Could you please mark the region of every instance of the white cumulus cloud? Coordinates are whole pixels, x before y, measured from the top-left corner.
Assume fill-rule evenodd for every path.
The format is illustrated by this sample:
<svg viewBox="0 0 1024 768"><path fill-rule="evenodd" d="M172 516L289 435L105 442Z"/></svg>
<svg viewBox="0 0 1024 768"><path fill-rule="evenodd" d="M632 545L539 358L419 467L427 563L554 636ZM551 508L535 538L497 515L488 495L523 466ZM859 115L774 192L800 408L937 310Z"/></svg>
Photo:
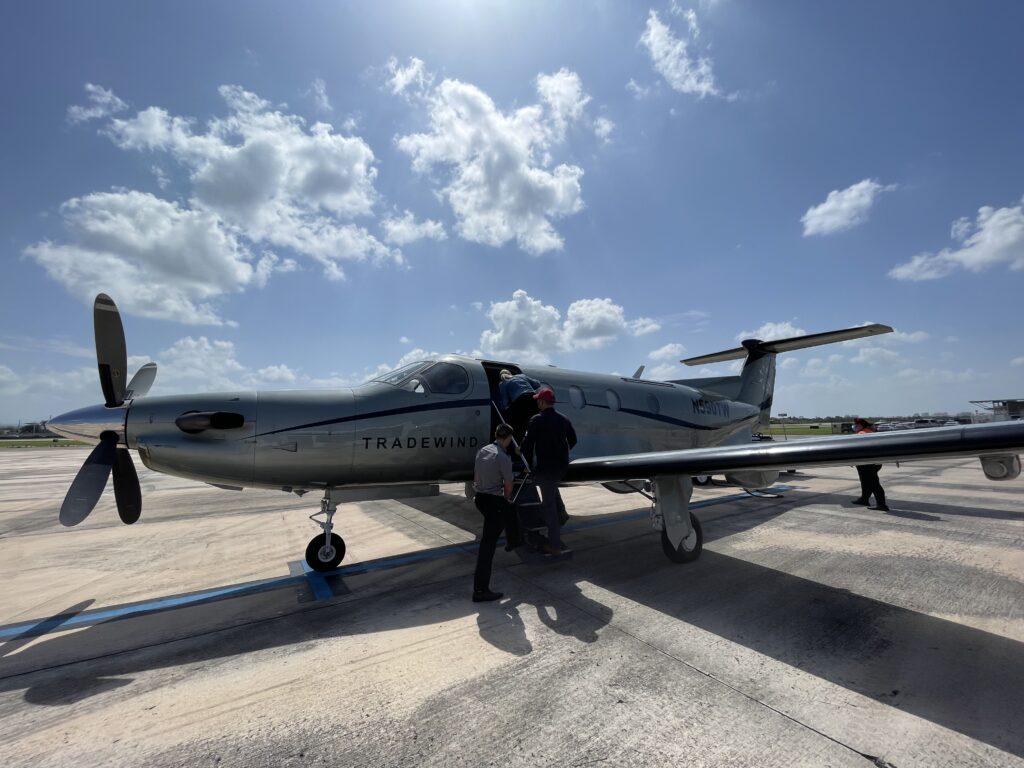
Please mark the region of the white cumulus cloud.
<svg viewBox="0 0 1024 768"><path fill-rule="evenodd" d="M650 87L641 85L632 78L626 83L626 90L638 100L642 99L650 94Z"/></svg>
<svg viewBox="0 0 1024 768"><path fill-rule="evenodd" d="M893 350L882 347L870 346L860 348L857 355L850 359L852 363L859 364L864 364L872 366L895 364L901 360L901 356Z"/></svg>
<svg viewBox="0 0 1024 768"><path fill-rule="evenodd" d="M492 303L487 315L494 326L481 334L480 346L484 354L525 361L547 362L553 354L583 349L597 349L603 347L624 335L641 335L657 324L648 318L627 320L623 308L607 298L577 300L569 305L563 322L561 311L529 296L524 290L516 290L509 301Z"/></svg>
<svg viewBox="0 0 1024 768"><path fill-rule="evenodd" d="M401 254L384 246L364 229L350 222L355 218L370 215L377 198L374 183L377 174L373 150L360 138L335 134L327 123L316 123L307 128L301 117L281 113L256 95L235 86L222 86L219 90L229 109L229 117L211 120L206 133L195 133L189 119L172 116L158 106L145 109L132 119L113 119L108 131L117 145L125 149L166 152L191 171L194 205L212 211L251 240L291 249L320 261L329 277L340 278L343 274L339 263L346 260L402 261Z"/></svg>
<svg viewBox="0 0 1024 768"><path fill-rule="evenodd" d="M671 364L662 364L653 367L647 370L644 377L651 380L662 381L676 378L680 378L684 375L684 371L677 365Z"/></svg>
<svg viewBox="0 0 1024 768"><path fill-rule="evenodd" d="M526 252L536 254L563 248L563 241L551 222L582 210L581 179L584 171L579 166L562 163L554 166L551 153L565 138L567 129L580 118L588 99L576 74L563 69L553 75L540 75L536 83L541 102L503 113L488 95L476 86L451 79L444 80L426 96L430 130L398 137L396 146L411 157L413 170L424 175L438 167L448 170L447 181L438 193L449 203L456 220L456 231L463 239L496 247L513 240Z"/></svg>
<svg viewBox="0 0 1024 768"><path fill-rule="evenodd" d="M894 267L888 274L895 279L918 281L942 278L961 268L974 272L979 272L999 264L1006 264L1011 270L1018 271L1024 269L1024 202L1014 206L996 209L990 206L980 208L974 223L964 217L953 223L951 236L959 243L958 247L944 249L936 253L924 253L916 255L909 261Z"/></svg>
<svg viewBox="0 0 1024 768"><path fill-rule="evenodd" d="M603 117L599 117L594 122L594 131L596 136L605 144L611 143L611 135L615 128L614 122L607 118Z"/></svg>
<svg viewBox="0 0 1024 768"><path fill-rule="evenodd" d="M93 83L85 83L85 88L88 105L74 105L67 108L67 121L73 124L107 117L127 109L128 105L111 91Z"/></svg>
<svg viewBox="0 0 1024 768"><path fill-rule="evenodd" d="M865 179L845 189L831 191L824 202L808 209L802 218L804 236L827 235L846 230L866 221L870 210L876 198L880 193L895 189L895 185L884 186L875 180Z"/></svg>
<svg viewBox="0 0 1024 768"><path fill-rule="evenodd" d="M687 350L682 344L676 343L669 343L649 353L649 358L653 360L677 360Z"/></svg>
<svg viewBox="0 0 1024 768"><path fill-rule="evenodd" d="M416 57L410 57L406 65L401 65L395 57L390 57L386 65L389 74L388 85L394 95L411 95L423 96L429 89L433 82L434 76L427 71L424 61Z"/></svg>
<svg viewBox="0 0 1024 768"><path fill-rule="evenodd" d="M186 170L191 189L186 202L173 202L132 190L93 193L67 201L61 209L70 238L66 243L40 242L26 250L73 293L89 300L99 287L113 292L126 311L189 323L222 323L211 300L220 295L265 284L271 273L299 268L294 259L277 256L272 249L287 249L317 261L329 279L343 279L343 262L404 263L400 250L386 245L353 220L372 215L377 200L375 156L363 139L336 134L326 122L309 125L300 117L282 112L260 97L237 86L223 86L218 90L227 107L227 115L209 120L200 131L193 119L172 115L158 106L139 111L134 117L110 119L102 130L120 149L167 156Z"/></svg>
<svg viewBox="0 0 1024 768"><path fill-rule="evenodd" d="M110 292L123 310L133 314L188 323L223 323L209 300L259 282L251 253L217 217L205 211L188 209L141 191L95 193L65 202L61 210L72 243L62 244L45 241L30 246L25 251L45 268L49 275L87 303L99 292Z"/></svg>
<svg viewBox="0 0 1024 768"><path fill-rule="evenodd" d="M648 17L646 27L640 39L641 44L648 50L654 68L674 90L701 97L721 95L714 81L711 58L694 56L689 47L696 42L699 32L695 14L688 18L688 40L676 37L671 28L661 21L657 13L651 9ZM633 91L638 98L642 95L638 86Z"/></svg>
<svg viewBox="0 0 1024 768"><path fill-rule="evenodd" d="M768 341L782 339L797 336L807 335L807 331L802 328L795 326L791 321L771 322L766 322L757 329L750 331L742 331L735 337L739 341L750 339L757 339L763 341Z"/></svg>
<svg viewBox="0 0 1024 768"><path fill-rule="evenodd" d="M326 84L324 80L318 77L311 82L307 95L311 98L315 106L322 112L332 112L333 108L330 102L326 89Z"/></svg>
<svg viewBox="0 0 1024 768"><path fill-rule="evenodd" d="M536 89L541 100L548 108L557 142L563 140L568 126L580 120L591 97L584 93L581 80L575 72L563 68L551 75L538 75L536 79Z"/></svg>
<svg viewBox="0 0 1024 768"><path fill-rule="evenodd" d="M406 210L402 216L383 219L381 223L385 242L401 246L423 239L444 240L447 236L443 226L440 222L429 220L417 221L413 213Z"/></svg>

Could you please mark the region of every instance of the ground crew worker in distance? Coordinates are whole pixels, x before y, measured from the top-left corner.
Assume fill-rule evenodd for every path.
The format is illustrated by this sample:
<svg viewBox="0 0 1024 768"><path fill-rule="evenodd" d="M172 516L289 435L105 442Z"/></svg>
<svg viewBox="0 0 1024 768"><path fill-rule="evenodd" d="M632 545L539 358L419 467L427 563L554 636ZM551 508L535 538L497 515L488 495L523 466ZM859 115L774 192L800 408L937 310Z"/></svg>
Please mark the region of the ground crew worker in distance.
<svg viewBox="0 0 1024 768"><path fill-rule="evenodd" d="M506 424L501 424L495 430L495 441L481 448L476 455L474 474L475 493L474 502L484 518L483 531L479 545L472 600L476 602L499 600L504 593L492 591L490 585L493 559L498 539L504 529L510 549L520 545L515 509L510 503L513 487L513 473L511 459L507 452L512 440L512 429Z"/></svg>
<svg viewBox="0 0 1024 768"><path fill-rule="evenodd" d="M577 437L570 420L555 410L555 393L550 387L543 387L533 396L541 411L530 420L521 451L531 470L531 476L541 492L543 513L548 532L548 542L544 550L549 554L558 555L570 552L561 542L560 525L565 509L558 486L566 474L569 462L569 451L577 444Z"/></svg>
<svg viewBox="0 0 1024 768"><path fill-rule="evenodd" d="M889 512L883 487L880 482L878 474L883 465L877 464L856 465L860 481L861 493L852 503L856 505L868 506L872 495L875 499L876 505L868 508L880 511ZM858 417L854 419L854 434L869 434L877 432L874 425L865 419Z"/></svg>

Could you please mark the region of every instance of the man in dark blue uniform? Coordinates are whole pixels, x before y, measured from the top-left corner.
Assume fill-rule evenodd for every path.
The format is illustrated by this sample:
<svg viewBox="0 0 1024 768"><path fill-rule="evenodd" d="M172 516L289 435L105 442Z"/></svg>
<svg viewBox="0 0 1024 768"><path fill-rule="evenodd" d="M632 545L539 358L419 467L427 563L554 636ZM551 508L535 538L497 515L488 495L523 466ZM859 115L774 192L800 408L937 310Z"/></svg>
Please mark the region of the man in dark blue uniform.
<svg viewBox="0 0 1024 768"><path fill-rule="evenodd" d="M569 549L562 545L560 533L561 518L566 513L559 489L559 484L565 476L569 462L569 451L577 444L577 437L570 420L555 410L555 393L548 387L543 387L533 396L540 410L529 422L527 433L521 448L524 457L531 468L531 474L541 494L543 515L548 531L548 542L545 548L548 554L557 555L568 553Z"/></svg>

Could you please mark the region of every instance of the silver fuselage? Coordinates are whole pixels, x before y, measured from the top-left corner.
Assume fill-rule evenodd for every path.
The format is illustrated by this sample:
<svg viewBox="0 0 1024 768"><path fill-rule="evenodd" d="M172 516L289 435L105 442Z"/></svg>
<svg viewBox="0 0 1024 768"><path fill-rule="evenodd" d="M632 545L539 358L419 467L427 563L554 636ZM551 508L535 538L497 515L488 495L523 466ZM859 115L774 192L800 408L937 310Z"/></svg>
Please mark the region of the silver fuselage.
<svg viewBox="0 0 1024 768"><path fill-rule="evenodd" d="M81 438L97 438L103 429L117 431L123 444L136 449L147 467L160 472L226 486L303 490L359 486L471 480L476 452L492 438L496 398L481 360L452 355L436 359L463 367L469 376L469 388L455 396L414 390L375 381L350 389L221 393L140 398L118 409L90 408L55 418L51 428ZM578 458L715 446L747 435L759 416L759 408L682 385L544 367L520 366L523 372L555 389L558 410L571 420L580 439L571 456ZM227 412L245 417L242 427L185 433L175 421L188 412Z"/></svg>

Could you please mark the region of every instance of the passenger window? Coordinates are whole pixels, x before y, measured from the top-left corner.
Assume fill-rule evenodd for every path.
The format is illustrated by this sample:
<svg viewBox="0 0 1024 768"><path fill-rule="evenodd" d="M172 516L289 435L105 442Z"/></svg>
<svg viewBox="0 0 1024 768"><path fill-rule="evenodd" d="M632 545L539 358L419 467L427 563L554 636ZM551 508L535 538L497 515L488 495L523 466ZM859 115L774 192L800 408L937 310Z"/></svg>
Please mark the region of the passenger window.
<svg viewBox="0 0 1024 768"><path fill-rule="evenodd" d="M606 392L607 403L610 410L615 411L619 411L621 407L621 400L618 394L613 389L608 389Z"/></svg>
<svg viewBox="0 0 1024 768"><path fill-rule="evenodd" d="M570 386L569 391L570 401L575 408L580 409L584 408L586 405L586 399L583 390L577 386Z"/></svg>
<svg viewBox="0 0 1024 768"><path fill-rule="evenodd" d="M657 398L652 394L647 394L647 403L648 409L651 413L656 414L660 414L660 404Z"/></svg>
<svg viewBox="0 0 1024 768"><path fill-rule="evenodd" d="M470 381L469 376L465 369L455 364L442 362L434 365L423 372L419 377L431 392L439 394L457 395L466 392L469 388Z"/></svg>

